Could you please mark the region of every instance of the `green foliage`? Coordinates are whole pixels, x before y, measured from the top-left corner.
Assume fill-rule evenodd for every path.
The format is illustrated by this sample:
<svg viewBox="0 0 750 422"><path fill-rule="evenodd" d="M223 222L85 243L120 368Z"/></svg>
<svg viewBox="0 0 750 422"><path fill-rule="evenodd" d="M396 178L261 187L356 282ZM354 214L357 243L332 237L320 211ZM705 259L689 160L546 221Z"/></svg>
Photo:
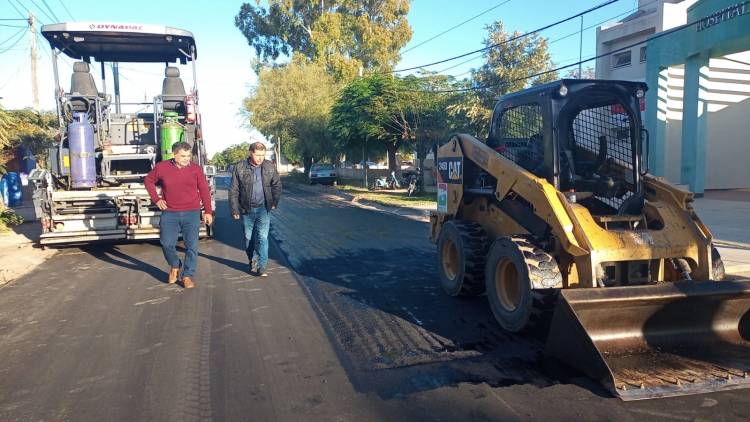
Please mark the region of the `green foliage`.
<svg viewBox="0 0 750 422"><path fill-rule="evenodd" d="M333 144L329 139L327 129L331 111L337 88L333 79L321 65L307 62L302 56L296 56L292 62L285 66L260 69L258 86L245 101L245 109L252 125L267 136L272 135L276 141L281 140L282 153L292 161L302 161L307 169L313 160L318 160L335 155Z"/></svg>
<svg viewBox="0 0 750 422"><path fill-rule="evenodd" d="M547 40L535 34L517 39L519 32L507 33L501 20L486 27L488 34L484 44L488 47L496 44L485 53L485 64L473 71L470 86L493 86L488 89L465 92L458 101L452 102L448 107L449 114L455 119L465 119L468 128L474 136L487 137L493 107L499 97L505 94L521 90L529 86L552 81L558 78L556 72L551 72L553 66L548 50ZM539 76L528 78L542 72L549 72Z"/></svg>
<svg viewBox="0 0 750 422"><path fill-rule="evenodd" d="M0 111L0 149L13 150L21 146L29 148L36 157L40 164L45 164L47 148L52 145L56 132L57 118L54 112L39 112L29 109Z"/></svg>
<svg viewBox="0 0 750 422"><path fill-rule="evenodd" d="M0 231L8 227L19 225L23 223L23 218L19 215L9 208L5 208L0 211Z"/></svg>
<svg viewBox="0 0 750 422"><path fill-rule="evenodd" d="M403 79L392 75L375 74L353 80L341 92L333 107L330 130L336 137L340 148L369 141L381 141L387 149L391 169L395 169L395 153L404 142L409 142L416 137L415 99L419 96L419 84L416 78Z"/></svg>
<svg viewBox="0 0 750 422"><path fill-rule="evenodd" d="M11 143L10 133L13 122L12 116L7 111L0 107L0 150L5 148Z"/></svg>
<svg viewBox="0 0 750 422"><path fill-rule="evenodd" d="M250 143L246 142L233 145L213 155L210 161L211 164L220 168L227 168L229 165L234 164L249 156L249 151Z"/></svg>
<svg viewBox="0 0 750 422"><path fill-rule="evenodd" d="M583 68L580 76L578 67L573 67L575 68L570 68L564 76L564 78L573 79L596 79L595 73L595 69L591 67L585 67Z"/></svg>
<svg viewBox="0 0 750 422"><path fill-rule="evenodd" d="M402 77L382 72L369 72L365 76L353 78L359 67L381 71L391 69L398 59L398 50L411 38L411 30L406 19L410 1L398 0L374 0L365 2L352 0L268 0L268 8L244 4L234 21L258 55L259 84L246 100L245 107L250 123L263 133L280 141L282 153L292 161L302 161L307 169L314 158L335 161L336 153L359 157L360 152L371 159L385 150L392 169L396 169L396 152L410 153L416 149L418 158L422 159L431 145L444 142L452 132L468 132L480 138L487 137L493 107L499 96L557 78L555 71L530 78L530 76L552 70L546 39L535 35L514 39L519 33L506 33L500 20L489 26L485 46L494 46L486 51L484 64L473 71L469 80L455 81L452 77L428 73ZM288 65L267 65L281 55L293 56ZM460 92L455 90L491 84L491 89ZM337 81L348 81L339 92Z"/></svg>
<svg viewBox="0 0 750 422"><path fill-rule="evenodd" d="M327 71L339 81L349 79L357 74L359 68L370 69L391 69L399 59L399 50L410 40L412 32L407 20L411 0L372 0L368 1L350 0L268 0L268 8L261 7L258 0L255 5L244 3L235 19L235 23L263 63L275 60L281 55L290 56L297 53L324 66Z"/></svg>

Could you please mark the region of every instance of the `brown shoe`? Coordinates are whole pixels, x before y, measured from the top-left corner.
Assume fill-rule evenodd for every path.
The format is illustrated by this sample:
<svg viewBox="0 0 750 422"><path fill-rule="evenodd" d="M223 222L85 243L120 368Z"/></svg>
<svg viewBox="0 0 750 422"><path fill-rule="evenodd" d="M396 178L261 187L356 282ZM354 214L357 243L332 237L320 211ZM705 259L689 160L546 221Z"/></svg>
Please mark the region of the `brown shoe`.
<svg viewBox="0 0 750 422"><path fill-rule="evenodd" d="M169 284L173 284L177 282L180 268L171 268L169 272L168 281Z"/></svg>
<svg viewBox="0 0 750 422"><path fill-rule="evenodd" d="M185 289L189 289L194 287L194 284L190 276L184 276L182 279L183 286Z"/></svg>

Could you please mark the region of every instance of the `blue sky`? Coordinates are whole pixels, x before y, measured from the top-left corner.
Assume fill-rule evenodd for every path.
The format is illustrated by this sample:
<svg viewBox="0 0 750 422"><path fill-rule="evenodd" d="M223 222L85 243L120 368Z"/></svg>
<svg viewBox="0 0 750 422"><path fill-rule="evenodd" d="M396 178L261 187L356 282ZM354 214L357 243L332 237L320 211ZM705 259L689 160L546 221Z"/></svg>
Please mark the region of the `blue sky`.
<svg viewBox="0 0 750 422"><path fill-rule="evenodd" d="M196 38L198 49L197 74L205 137L210 155L232 144L262 137L244 126L239 112L243 99L257 80L249 65L254 53L232 22L242 2L223 0L208 1L188 0L176 2L129 0L124 8L121 2L77 0L0 0L0 19L19 18L29 9L45 24L57 21L94 21L155 24L190 30ZM486 34L484 26L496 20L503 20L507 30L530 31L599 4L604 0L553 1L547 0L512 0L436 39L403 54L397 69L421 65L480 48ZM467 19L503 2L503 0L413 0L408 18L413 30L413 37L405 50ZM29 36L24 36L12 49L5 51L17 39L13 36L21 28L0 25L0 102L6 108L31 107ZM162 65L138 65L124 64L122 93L127 92L131 100L139 101L157 94L161 90ZM550 49L554 63L564 65L578 60L580 19L548 29L541 34L551 41ZM47 42L40 36L38 40L39 94L42 109L54 108L52 67ZM584 27L620 19L636 8L637 0L621 0L583 17ZM595 54L596 26L583 32L583 58ZM483 63L477 54L476 59L443 72L461 77L470 69ZM60 65L61 85L68 89L72 59ZM457 65L468 58L428 68L437 71ZM0 24L21 25L25 22L0 21ZM567 39L555 40L574 33Z"/></svg>

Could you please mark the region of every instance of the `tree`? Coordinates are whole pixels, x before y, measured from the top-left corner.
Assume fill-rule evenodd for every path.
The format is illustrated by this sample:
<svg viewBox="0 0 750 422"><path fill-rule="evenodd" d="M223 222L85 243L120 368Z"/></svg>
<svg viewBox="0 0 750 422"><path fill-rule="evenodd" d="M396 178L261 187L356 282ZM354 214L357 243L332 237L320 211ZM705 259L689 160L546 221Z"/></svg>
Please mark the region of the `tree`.
<svg viewBox="0 0 750 422"><path fill-rule="evenodd" d="M577 66L568 70L564 77L571 79L596 79L595 70L591 67L586 67L582 69L582 76L579 75L579 70Z"/></svg>
<svg viewBox="0 0 750 422"><path fill-rule="evenodd" d="M449 92L455 83L453 77L431 73L424 73L416 80L419 90L413 97L413 106L411 112L414 116L416 137L415 146L420 168L424 168L424 160L428 151L433 144L441 144L446 141L451 133L456 131L456 126L448 112L448 107L458 94Z"/></svg>
<svg viewBox="0 0 750 422"><path fill-rule="evenodd" d="M462 115L475 136L486 137L494 105L498 98L507 93L518 91L532 85L553 81L557 78L548 50L547 40L536 34L521 37L519 32L507 33L501 20L486 27L488 35L484 42L487 49L485 53L485 63L479 68L472 71L472 77L462 88L477 88L468 91L449 107L449 112L452 117L460 119Z"/></svg>
<svg viewBox="0 0 750 422"><path fill-rule="evenodd" d="M341 92L332 109L330 131L336 135L340 148L368 140L381 141L386 148L390 170L397 170L396 153L400 147L416 138L417 120L416 110L421 88L418 78L401 78L384 74L374 74L362 78L358 78L349 83Z"/></svg>
<svg viewBox="0 0 750 422"><path fill-rule="evenodd" d="M255 5L244 3L235 19L235 24L247 39L249 45L254 48L259 59L264 63L275 60L281 55L290 56L297 52L310 60L320 63L338 80L347 80L356 75L360 67L364 69L391 69L399 60L399 51L411 38L412 32L406 17L410 6L410 0L268 0L268 8L261 7L258 0Z"/></svg>
<svg viewBox="0 0 750 422"><path fill-rule="evenodd" d="M38 112L31 109L21 109L8 111L11 121L9 126L8 137L9 141L4 148L9 149L15 149L22 146L28 149L35 157L40 164L45 165L47 157L47 151L54 141L55 136L57 129L57 117L55 113L49 111L43 112Z"/></svg>
<svg viewBox="0 0 750 422"><path fill-rule="evenodd" d="M5 157L11 158L16 156L16 151L19 146L24 146L35 155L38 161L43 164L45 162L47 149L53 142L57 120L55 114L51 112L37 112L30 109L16 110L5 110L0 107L0 173L4 173L6 169ZM0 211L6 207L0 198Z"/></svg>
<svg viewBox="0 0 750 422"><path fill-rule="evenodd" d="M244 141L243 143L232 145L222 151L217 153L211 158L210 163L215 166L222 168L225 168L242 160L249 156L249 151L250 143Z"/></svg>
<svg viewBox="0 0 750 422"><path fill-rule="evenodd" d="M9 145L11 141L10 134L14 121L10 113L9 113L0 106L0 149L4 149Z"/></svg>
<svg viewBox="0 0 750 422"><path fill-rule="evenodd" d="M272 135L277 138L282 137L282 153L292 160L302 161L307 172L314 159L330 158L336 153L326 131L337 88L335 83L322 66L308 62L302 56L295 56L292 62L285 66L260 69L258 86L245 101L245 107L251 124L267 136Z"/></svg>

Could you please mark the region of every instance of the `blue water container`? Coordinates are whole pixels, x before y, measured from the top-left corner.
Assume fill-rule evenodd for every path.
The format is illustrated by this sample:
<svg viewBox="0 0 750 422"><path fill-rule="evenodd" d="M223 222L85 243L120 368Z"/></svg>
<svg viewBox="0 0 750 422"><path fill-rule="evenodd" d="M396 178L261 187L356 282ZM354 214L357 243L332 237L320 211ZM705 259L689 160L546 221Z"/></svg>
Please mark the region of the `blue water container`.
<svg viewBox="0 0 750 422"><path fill-rule="evenodd" d="M28 174L37 167L37 163L36 158L29 147L22 146L18 148L18 156L21 163L21 172Z"/></svg>
<svg viewBox="0 0 750 422"><path fill-rule="evenodd" d="M3 198L8 206L12 207L21 205L23 201L20 176L15 172L9 172L3 176L3 180L5 183L5 187L0 187L3 191ZM7 195L4 193L7 189Z"/></svg>
<svg viewBox="0 0 750 422"><path fill-rule="evenodd" d="M70 154L70 169L72 181L72 186L74 189L95 187L96 183L96 177L94 135L93 127L88 120L86 113L74 113L73 117L73 121L68 127L68 138Z"/></svg>
<svg viewBox="0 0 750 422"><path fill-rule="evenodd" d="M8 205L10 200L9 195L8 183L8 179L7 179L4 174L0 179L0 195L2 198L4 204Z"/></svg>

